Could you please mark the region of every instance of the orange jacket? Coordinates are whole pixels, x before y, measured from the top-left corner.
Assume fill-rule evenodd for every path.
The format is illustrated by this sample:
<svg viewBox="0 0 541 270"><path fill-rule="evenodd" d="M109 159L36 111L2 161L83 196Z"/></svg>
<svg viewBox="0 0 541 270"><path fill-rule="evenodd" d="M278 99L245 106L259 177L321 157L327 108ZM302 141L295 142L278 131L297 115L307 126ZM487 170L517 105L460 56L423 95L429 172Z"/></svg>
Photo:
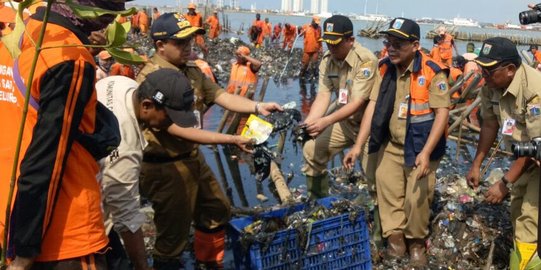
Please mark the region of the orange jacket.
<svg viewBox="0 0 541 270"><path fill-rule="evenodd" d="M484 78L482 78L482 71L480 67L473 61L469 61L465 64L464 68L464 72L463 73L467 75L471 72L474 72L474 74L479 74L477 75L481 77L481 79L477 85L477 87L481 86L485 84ZM474 78L473 76L464 82L462 89L465 89L473 82Z"/></svg>
<svg viewBox="0 0 541 270"><path fill-rule="evenodd" d="M321 49L321 41L319 41L321 37L321 31L319 27L318 28L314 28L311 24L307 24L303 26L304 36L304 52L308 53L317 52Z"/></svg>
<svg viewBox="0 0 541 270"><path fill-rule="evenodd" d="M537 50L534 55L534 61L538 61L536 62L541 63L541 51Z"/></svg>
<svg viewBox="0 0 541 270"><path fill-rule="evenodd" d="M291 25L288 27L284 27L283 29L284 39L294 39L296 35L297 29L295 25Z"/></svg>
<svg viewBox="0 0 541 270"><path fill-rule="evenodd" d="M118 75L128 77L132 79L135 79L135 76L133 68L129 65L126 65L118 63L113 63L115 64L111 65L109 73L110 76Z"/></svg>
<svg viewBox="0 0 541 270"><path fill-rule="evenodd" d="M195 15L189 15L191 14L187 13L185 14L185 18L189 21L192 26L198 27L202 27L202 18L200 14L198 13L193 14Z"/></svg>
<svg viewBox="0 0 541 270"><path fill-rule="evenodd" d="M262 44L263 40L263 33L265 30L264 31L265 27L266 29L265 22L261 20L254 20L252 24L252 26L255 26L261 30L258 35L256 42L258 44Z"/></svg>
<svg viewBox="0 0 541 270"><path fill-rule="evenodd" d="M453 86L459 79L463 74L463 72L459 69L454 67L450 67L450 73L448 77L448 81L450 86ZM452 98L459 98L461 93L459 92L461 91L457 91L452 94Z"/></svg>
<svg viewBox="0 0 541 270"><path fill-rule="evenodd" d="M250 63L245 64L247 65L242 65L235 62L232 66L230 78L229 83L227 89L228 93L233 94L238 87L242 88L239 94L241 96L245 96L251 85L254 91L257 86L257 75L252 71L250 67Z"/></svg>
<svg viewBox="0 0 541 270"><path fill-rule="evenodd" d="M263 37L269 37L271 36L272 28L272 24L270 22L266 23L264 21L263 32L262 30Z"/></svg>
<svg viewBox="0 0 541 270"><path fill-rule="evenodd" d="M445 34L443 41L438 47L440 52L440 57L445 60L447 59L451 59L453 55L453 37L449 34Z"/></svg>
<svg viewBox="0 0 541 270"><path fill-rule="evenodd" d="M215 16L210 16L206 21L207 25L208 23L210 28L209 31L209 35L208 35L210 39L213 39L218 37L220 33L221 28L218 18Z"/></svg>
<svg viewBox="0 0 541 270"><path fill-rule="evenodd" d="M440 50L439 46L434 46L430 52L430 57L435 61L439 63L443 62L442 61L440 54Z"/></svg>
<svg viewBox="0 0 541 270"><path fill-rule="evenodd" d="M211 81L216 82L215 77L210 66L209 65L206 61L199 59L194 60L195 63L199 68L205 75L205 76L211 80Z"/></svg>
<svg viewBox="0 0 541 270"><path fill-rule="evenodd" d="M141 33L147 33L147 32L149 28L149 19L147 14L145 13L147 12L139 11L139 21L138 19L139 25L140 30L141 28Z"/></svg>
<svg viewBox="0 0 541 270"><path fill-rule="evenodd" d="M140 13L139 12L131 16L131 23L132 27L137 28L139 28L139 17Z"/></svg>
<svg viewBox="0 0 541 270"><path fill-rule="evenodd" d="M51 13L42 47L50 48L41 52L29 90L33 101L39 106L39 113L33 106L29 107L22 140L17 185L9 234L9 252L13 250L16 256L30 257L37 256L35 261L55 261L83 256L97 252L106 246L108 241L105 232L101 210L100 188L96 179L99 167L93 156L73 138L77 132L94 133L97 101L94 86L96 65L91 54L85 47L73 45L91 44L84 35L77 36L75 32L82 33L58 14ZM20 76L13 75L13 60L4 45L0 42L0 75L2 83L0 87L0 115L7 116L3 121L4 131L0 133L0 215L4 221L14 149L23 111L24 96L14 81L14 77L27 80L35 52L34 42L23 34L18 65ZM40 33L44 11L38 11L27 23L26 32L35 42ZM0 230L4 230L4 223L0 221Z"/></svg>

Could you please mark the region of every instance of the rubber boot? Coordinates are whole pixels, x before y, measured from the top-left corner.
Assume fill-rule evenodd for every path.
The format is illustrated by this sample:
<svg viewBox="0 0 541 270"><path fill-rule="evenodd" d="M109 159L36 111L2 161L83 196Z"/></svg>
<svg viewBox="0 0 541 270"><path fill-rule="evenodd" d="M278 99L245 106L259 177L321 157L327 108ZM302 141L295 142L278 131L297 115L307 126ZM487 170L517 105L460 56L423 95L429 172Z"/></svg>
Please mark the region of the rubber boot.
<svg viewBox="0 0 541 270"><path fill-rule="evenodd" d="M194 248L196 260L196 269L213 269L211 270L219 269L223 269L223 262L225 246L225 230L221 230L214 232L205 232L196 229L194 237Z"/></svg>
<svg viewBox="0 0 541 270"><path fill-rule="evenodd" d="M391 234L387 239L387 244L386 257L395 258L399 258L404 256L406 251L406 247L405 240L403 232L397 231Z"/></svg>
<svg viewBox="0 0 541 270"><path fill-rule="evenodd" d="M426 256L426 247L425 240L423 239L408 239L409 250L410 258L410 264L413 266L420 267L425 266L428 264L428 260Z"/></svg>
<svg viewBox="0 0 541 270"><path fill-rule="evenodd" d="M306 176L307 187L309 198L310 199L317 199L325 197L329 195L329 177L326 173L318 176Z"/></svg>
<svg viewBox="0 0 541 270"><path fill-rule="evenodd" d="M537 248L537 244L533 243L526 243L518 241L515 241L515 249L511 251L510 258L510 264L509 266L511 270L537 270L541 269L541 261L536 253Z"/></svg>
<svg viewBox="0 0 541 270"><path fill-rule="evenodd" d="M167 258L158 257L154 256L153 259L153 263L152 268L155 270L179 270L184 269L183 265L179 259Z"/></svg>

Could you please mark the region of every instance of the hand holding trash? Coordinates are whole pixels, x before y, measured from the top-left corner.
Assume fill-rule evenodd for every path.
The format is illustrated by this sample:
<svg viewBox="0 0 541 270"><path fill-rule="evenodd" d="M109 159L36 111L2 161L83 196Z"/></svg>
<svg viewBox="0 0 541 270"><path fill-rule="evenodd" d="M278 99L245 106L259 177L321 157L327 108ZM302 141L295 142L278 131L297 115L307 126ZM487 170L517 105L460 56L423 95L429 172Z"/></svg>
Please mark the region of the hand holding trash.
<svg viewBox="0 0 541 270"><path fill-rule="evenodd" d="M498 204L502 202L505 197L509 192L509 190L506 186L503 181L498 181L493 184L485 194L485 201L490 204Z"/></svg>
<svg viewBox="0 0 541 270"><path fill-rule="evenodd" d="M354 168L355 164L359 157L361 152L361 147L357 147L355 144L350 151L346 154L343 160L343 164L346 169L350 170Z"/></svg>
<svg viewBox="0 0 541 270"><path fill-rule="evenodd" d="M233 143L239 147L242 151L249 153L253 153L254 151L253 152L254 139L241 136L237 135L233 136Z"/></svg>
<svg viewBox="0 0 541 270"><path fill-rule="evenodd" d="M475 189L478 188L479 184L480 176L480 167L478 166L472 165L472 166L466 176L466 180L469 186Z"/></svg>
<svg viewBox="0 0 541 270"><path fill-rule="evenodd" d="M283 111L283 108L278 104L274 102L271 102L267 103L259 103L258 109L257 113L261 114L265 116L269 115L272 112L277 110L279 111Z"/></svg>

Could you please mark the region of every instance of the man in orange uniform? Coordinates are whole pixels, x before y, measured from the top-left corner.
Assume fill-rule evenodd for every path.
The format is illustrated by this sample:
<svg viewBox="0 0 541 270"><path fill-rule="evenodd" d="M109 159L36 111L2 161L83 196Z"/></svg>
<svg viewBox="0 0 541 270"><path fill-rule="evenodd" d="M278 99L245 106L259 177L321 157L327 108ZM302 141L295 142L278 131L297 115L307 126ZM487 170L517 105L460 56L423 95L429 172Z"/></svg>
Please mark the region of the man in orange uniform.
<svg viewBox="0 0 541 270"><path fill-rule="evenodd" d="M207 24L209 28L209 34L208 36L210 40L212 40L216 38L218 38L219 35L221 30L221 26L219 22L218 13L216 10L213 13L213 15L209 17L206 21Z"/></svg>
<svg viewBox="0 0 541 270"><path fill-rule="evenodd" d="M286 49L286 46L289 51L292 48L294 40L296 36L296 32L297 30L296 26L288 23L285 23L283 31L284 37L282 49Z"/></svg>
<svg viewBox="0 0 541 270"><path fill-rule="evenodd" d="M26 34L22 36L20 44L21 53L15 60L0 42L0 67L11 72L0 74L3 83L0 87L0 115L9 116L2 121L6 128L0 135L0 177L1 181L0 196L0 216L5 217L12 165L15 161L19 163L17 174L17 190L14 196L9 223L7 252L12 259L8 269L106 269L104 253L108 242L104 227L101 209L100 189L96 177L99 167L96 161L104 155L93 155L100 144L87 144L85 139L95 138L104 131L116 131L98 124L97 117L98 105L94 86L96 65L92 55L84 45L91 44L88 38L92 32L101 30L114 20L114 16L102 16L90 19L78 18L69 7L62 3L52 2L42 46L50 48L45 52L39 52L33 79L27 89L22 80L28 80L36 50L35 42L39 37L47 9L40 7L26 22ZM126 9L124 1L89 0L73 2L89 6L118 11ZM22 118L26 91L30 91L28 116L24 122L25 128L22 135L21 154L18 160L14 159L15 147ZM5 230L5 224L2 218L0 230Z"/></svg>
<svg viewBox="0 0 541 270"><path fill-rule="evenodd" d="M248 47L244 46L240 46L236 52L236 62L232 65L230 78L229 83L227 89L228 93L233 94L238 87L242 88L238 95L245 96L249 88L255 89L258 79L256 74L261 66L261 62L258 60L250 56L250 51Z"/></svg>
<svg viewBox="0 0 541 270"><path fill-rule="evenodd" d="M531 52L534 58L534 61L538 63L539 65L541 62L541 53L538 49L538 46L533 44L531 44L529 50L527 51Z"/></svg>
<svg viewBox="0 0 541 270"><path fill-rule="evenodd" d="M440 26L438 29L438 33L440 37L441 35L442 41L440 45L439 43L439 48L440 56L442 63L448 67L452 66L453 49L457 50L456 49L453 38L449 33L448 35L447 30L445 26Z"/></svg>
<svg viewBox="0 0 541 270"><path fill-rule="evenodd" d="M282 29L282 25L283 24L279 23L278 24L274 26L273 30L272 39L271 37L271 41L274 45L275 42L278 43L281 37Z"/></svg>
<svg viewBox="0 0 541 270"><path fill-rule="evenodd" d="M442 61L440 54L440 45L442 44L443 40L443 38L442 37L438 35L433 38L433 47L430 52L430 57L435 61L439 63L443 62Z"/></svg>
<svg viewBox="0 0 541 270"><path fill-rule="evenodd" d="M161 14L160 14L159 10L155 7L153 8L152 21L152 22L156 21Z"/></svg>
<svg viewBox="0 0 541 270"><path fill-rule="evenodd" d="M259 48L263 42L263 33L265 26L265 22L260 19L260 15L258 12L256 15L256 19L253 21L248 33L251 41L254 46L254 47Z"/></svg>
<svg viewBox="0 0 541 270"><path fill-rule="evenodd" d="M138 13L139 14L138 18L139 17L138 23L139 23L140 34L143 36L147 36L147 33L149 29L149 19L145 9L141 9Z"/></svg>
<svg viewBox="0 0 541 270"><path fill-rule="evenodd" d="M194 3L190 3L188 6L188 13L185 14L185 17L190 23L193 27L203 27L203 20L201 15L195 11L196 7ZM208 54L208 49L205 44L204 38L202 34L196 34L195 37L195 42L197 46L201 49L205 56Z"/></svg>
<svg viewBox="0 0 541 270"><path fill-rule="evenodd" d="M313 16L312 22L303 26L302 31L300 35L304 35L304 52L301 61L302 65L300 73L300 77L303 78L309 65L312 64L312 67L315 69L318 58L319 52L322 51L321 40L321 30L319 24L321 19L317 16ZM313 69L313 73L315 72Z"/></svg>
<svg viewBox="0 0 541 270"><path fill-rule="evenodd" d="M272 32L272 23L270 23L268 18L265 18L265 20L263 30L263 34L262 32L264 45L266 48L270 47L270 43Z"/></svg>

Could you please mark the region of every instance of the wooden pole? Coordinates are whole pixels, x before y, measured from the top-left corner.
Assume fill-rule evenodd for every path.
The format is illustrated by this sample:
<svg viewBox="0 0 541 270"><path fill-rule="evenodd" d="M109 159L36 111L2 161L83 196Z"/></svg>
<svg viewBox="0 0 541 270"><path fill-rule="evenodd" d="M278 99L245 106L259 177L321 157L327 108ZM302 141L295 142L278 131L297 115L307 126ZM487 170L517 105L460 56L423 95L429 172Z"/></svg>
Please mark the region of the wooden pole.
<svg viewBox="0 0 541 270"><path fill-rule="evenodd" d="M462 113L459 119L455 120L455 122L449 127L448 131L451 132L456 128L460 126L464 118L468 115L480 104L481 100L482 99L478 96L473 103L469 105L467 109Z"/></svg>

